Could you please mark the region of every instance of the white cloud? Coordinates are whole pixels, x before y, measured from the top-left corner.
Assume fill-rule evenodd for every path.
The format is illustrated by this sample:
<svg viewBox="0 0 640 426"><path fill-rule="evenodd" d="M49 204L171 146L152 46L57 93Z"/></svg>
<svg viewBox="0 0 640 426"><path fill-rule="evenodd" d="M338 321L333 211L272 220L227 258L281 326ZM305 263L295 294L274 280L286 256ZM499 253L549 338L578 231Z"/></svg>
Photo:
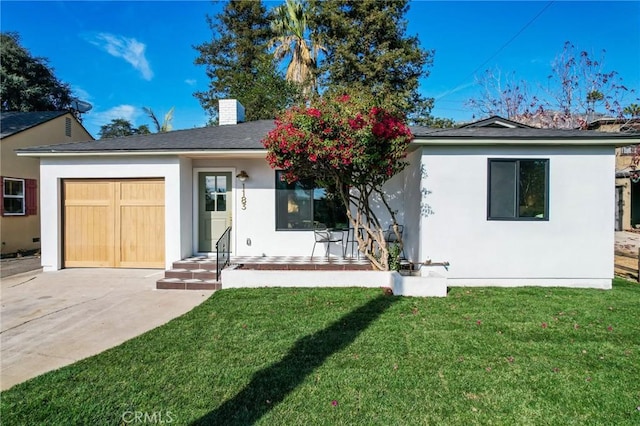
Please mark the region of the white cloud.
<svg viewBox="0 0 640 426"><path fill-rule="evenodd" d="M71 87L72 91L72 95L80 100L89 102L92 98L92 97L87 91L82 88L78 86L72 85Z"/></svg>
<svg viewBox="0 0 640 426"><path fill-rule="evenodd" d="M91 113L87 118L97 127L110 123L114 119L122 118L130 122L135 126L136 119L142 115L144 112L134 106L124 104L113 107L108 110L99 112L97 111Z"/></svg>
<svg viewBox="0 0 640 426"><path fill-rule="evenodd" d="M146 45L136 40L136 39L108 33L100 33L84 38L90 43L104 50L111 55L115 57L122 58L140 72L145 80L151 80L154 74L145 56Z"/></svg>
<svg viewBox="0 0 640 426"><path fill-rule="evenodd" d="M193 86L197 83L196 79L187 79L186 78L185 83L191 86Z"/></svg>

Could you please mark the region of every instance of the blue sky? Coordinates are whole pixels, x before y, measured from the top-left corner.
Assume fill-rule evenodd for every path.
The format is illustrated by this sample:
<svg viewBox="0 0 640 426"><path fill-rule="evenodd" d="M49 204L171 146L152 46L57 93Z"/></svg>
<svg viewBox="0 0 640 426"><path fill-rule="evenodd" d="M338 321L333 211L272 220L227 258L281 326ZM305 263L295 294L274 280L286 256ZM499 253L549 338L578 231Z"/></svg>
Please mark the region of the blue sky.
<svg viewBox="0 0 640 426"><path fill-rule="evenodd" d="M114 118L125 117L137 126L151 123L141 107L150 107L159 117L175 106L173 129L200 127L208 121L206 115L192 93L208 87L204 68L192 64L198 53L191 47L211 39L211 32L205 20L206 14L215 15L222 6L206 1L117 1L105 2L83 1L4 1L0 2L0 28L4 31L17 31L23 44L35 56L46 57L60 79L70 84L76 95L92 104L94 108L84 116L84 125L97 138L100 126ZM408 16L408 35L418 35L423 48L436 50L430 75L421 81L421 93L436 100L434 115L462 121L471 119L474 113L464 104L480 91L473 81L486 69L499 69L504 73L515 72L518 79L528 80L535 91L537 82L545 83L553 59L561 52L565 41L570 41L578 48L598 56L605 49L605 70L616 70L627 87L640 90L640 1L626 2L532 1L464 2L412 1ZM626 97L626 103L639 102L637 93ZM281 1L266 1L268 7L278 5Z"/></svg>

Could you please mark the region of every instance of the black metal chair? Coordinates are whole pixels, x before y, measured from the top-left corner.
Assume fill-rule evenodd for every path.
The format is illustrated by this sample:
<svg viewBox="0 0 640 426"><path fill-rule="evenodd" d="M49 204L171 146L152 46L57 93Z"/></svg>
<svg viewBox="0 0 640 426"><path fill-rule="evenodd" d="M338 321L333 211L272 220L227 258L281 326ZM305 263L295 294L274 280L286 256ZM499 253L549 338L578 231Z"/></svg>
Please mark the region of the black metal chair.
<svg viewBox="0 0 640 426"><path fill-rule="evenodd" d="M330 252L330 244L333 243L343 242L343 231L335 231L325 228L318 228L314 230L314 244L311 257L313 258L314 253L316 244L321 243L327 243L326 256L328 260Z"/></svg>

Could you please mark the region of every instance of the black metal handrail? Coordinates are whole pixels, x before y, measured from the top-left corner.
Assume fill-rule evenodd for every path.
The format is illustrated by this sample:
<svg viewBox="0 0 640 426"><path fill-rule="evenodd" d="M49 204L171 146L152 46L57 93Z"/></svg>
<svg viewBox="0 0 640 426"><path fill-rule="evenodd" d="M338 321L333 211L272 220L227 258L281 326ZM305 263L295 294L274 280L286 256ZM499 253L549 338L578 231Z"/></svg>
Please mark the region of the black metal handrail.
<svg viewBox="0 0 640 426"><path fill-rule="evenodd" d="M216 243L216 281L220 281L220 277L222 269L230 263L230 239L231 227L228 227L224 232Z"/></svg>

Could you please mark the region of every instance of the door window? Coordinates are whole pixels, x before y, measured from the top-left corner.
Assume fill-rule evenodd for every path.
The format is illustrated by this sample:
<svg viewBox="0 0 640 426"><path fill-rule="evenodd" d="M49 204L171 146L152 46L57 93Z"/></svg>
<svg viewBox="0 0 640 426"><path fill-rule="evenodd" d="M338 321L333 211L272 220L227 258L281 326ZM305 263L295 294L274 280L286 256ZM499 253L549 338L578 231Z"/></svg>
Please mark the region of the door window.
<svg viewBox="0 0 640 426"><path fill-rule="evenodd" d="M225 176L210 175L205 177L205 211L226 211L227 201L227 177Z"/></svg>

